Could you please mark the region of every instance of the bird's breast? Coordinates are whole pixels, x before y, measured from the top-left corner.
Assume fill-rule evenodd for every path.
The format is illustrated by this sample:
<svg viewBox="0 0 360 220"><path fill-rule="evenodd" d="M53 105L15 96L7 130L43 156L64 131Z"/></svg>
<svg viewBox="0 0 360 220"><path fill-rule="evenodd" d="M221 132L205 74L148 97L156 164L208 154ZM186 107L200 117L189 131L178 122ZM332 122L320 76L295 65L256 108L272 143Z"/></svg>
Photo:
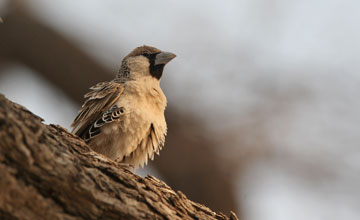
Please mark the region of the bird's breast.
<svg viewBox="0 0 360 220"><path fill-rule="evenodd" d="M159 82L154 82L152 77L145 81L135 81L127 82L125 91L117 102L118 106L124 107L125 111L124 118L120 125L123 132L137 133L142 134L148 131L151 124L159 128L159 130L166 130L166 124L164 115L164 111L166 107L166 98L158 83Z"/></svg>
<svg viewBox="0 0 360 220"><path fill-rule="evenodd" d="M154 153L159 151L164 143L167 127L164 115L164 111L166 106L166 98L160 88L144 88L135 83L131 85L127 85L126 89L117 102L116 105L124 108L124 113L117 123L113 123L106 125L102 128L102 132L103 138L98 138L93 148L102 148L97 151L106 155L112 159L124 158L129 164L141 164L146 163L148 157L152 158Z"/></svg>

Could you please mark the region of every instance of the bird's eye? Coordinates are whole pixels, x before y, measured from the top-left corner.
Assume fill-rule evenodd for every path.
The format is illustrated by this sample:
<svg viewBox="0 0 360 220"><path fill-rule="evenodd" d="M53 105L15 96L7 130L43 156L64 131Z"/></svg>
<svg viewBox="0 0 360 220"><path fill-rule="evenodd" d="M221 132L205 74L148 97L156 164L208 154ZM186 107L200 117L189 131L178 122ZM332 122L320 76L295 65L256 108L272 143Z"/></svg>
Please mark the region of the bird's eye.
<svg viewBox="0 0 360 220"><path fill-rule="evenodd" d="M148 53L143 53L142 55L148 58L150 57L150 54Z"/></svg>

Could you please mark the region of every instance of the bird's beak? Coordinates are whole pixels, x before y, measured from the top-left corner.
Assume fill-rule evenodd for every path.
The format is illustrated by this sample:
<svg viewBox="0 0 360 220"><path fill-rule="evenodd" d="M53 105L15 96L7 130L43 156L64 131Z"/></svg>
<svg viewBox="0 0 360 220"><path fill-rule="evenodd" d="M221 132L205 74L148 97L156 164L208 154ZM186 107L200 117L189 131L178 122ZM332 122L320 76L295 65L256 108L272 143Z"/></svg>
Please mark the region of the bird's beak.
<svg viewBox="0 0 360 220"><path fill-rule="evenodd" d="M172 53L168 52L162 52L158 54L157 53L155 60L155 65L159 65L162 64L164 65L171 61L172 59L176 57L176 55Z"/></svg>

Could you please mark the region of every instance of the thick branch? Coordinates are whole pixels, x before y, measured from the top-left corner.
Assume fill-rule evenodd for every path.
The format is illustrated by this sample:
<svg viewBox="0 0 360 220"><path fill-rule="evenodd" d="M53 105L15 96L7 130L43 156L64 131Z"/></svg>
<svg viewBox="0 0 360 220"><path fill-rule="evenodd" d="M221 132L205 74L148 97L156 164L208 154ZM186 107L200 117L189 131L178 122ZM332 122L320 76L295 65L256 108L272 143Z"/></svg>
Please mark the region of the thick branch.
<svg viewBox="0 0 360 220"><path fill-rule="evenodd" d="M179 191L175 192L163 182L151 176L144 178L137 176L127 169L126 165L116 163L94 152L79 138L69 133L59 126L42 124L42 119L34 115L23 107L8 100L0 94L0 219L237 219L233 212L229 218L220 213L215 213L205 206L188 200L184 194Z"/></svg>
<svg viewBox="0 0 360 220"><path fill-rule="evenodd" d="M35 18L20 10L10 14L8 17L4 18L4 22L0 24L0 61L13 61L18 62L27 66L39 73L53 84L61 88L69 96L79 102L83 102L83 94L87 91L89 87L99 82L113 78L114 74L96 62L69 40L50 28L38 22Z"/></svg>

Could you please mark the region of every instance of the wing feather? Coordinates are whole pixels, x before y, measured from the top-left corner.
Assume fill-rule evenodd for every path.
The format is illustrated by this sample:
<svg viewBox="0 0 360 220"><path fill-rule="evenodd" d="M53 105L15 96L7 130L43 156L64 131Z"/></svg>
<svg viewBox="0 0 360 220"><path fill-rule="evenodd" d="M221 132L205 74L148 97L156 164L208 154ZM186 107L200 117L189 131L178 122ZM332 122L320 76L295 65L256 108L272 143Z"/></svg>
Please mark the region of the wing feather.
<svg viewBox="0 0 360 220"><path fill-rule="evenodd" d="M81 109L71 125L72 129L73 127L72 133L86 139L90 138L96 135L100 132L99 129L93 129L100 127L101 122L106 123L110 122L109 119L108 113L110 113L110 119L113 118L119 117L120 113L120 109L114 106L116 102L120 97L124 90L124 83L112 82L102 82L90 88L91 91L84 95L85 101ZM114 116L111 115L114 114Z"/></svg>

